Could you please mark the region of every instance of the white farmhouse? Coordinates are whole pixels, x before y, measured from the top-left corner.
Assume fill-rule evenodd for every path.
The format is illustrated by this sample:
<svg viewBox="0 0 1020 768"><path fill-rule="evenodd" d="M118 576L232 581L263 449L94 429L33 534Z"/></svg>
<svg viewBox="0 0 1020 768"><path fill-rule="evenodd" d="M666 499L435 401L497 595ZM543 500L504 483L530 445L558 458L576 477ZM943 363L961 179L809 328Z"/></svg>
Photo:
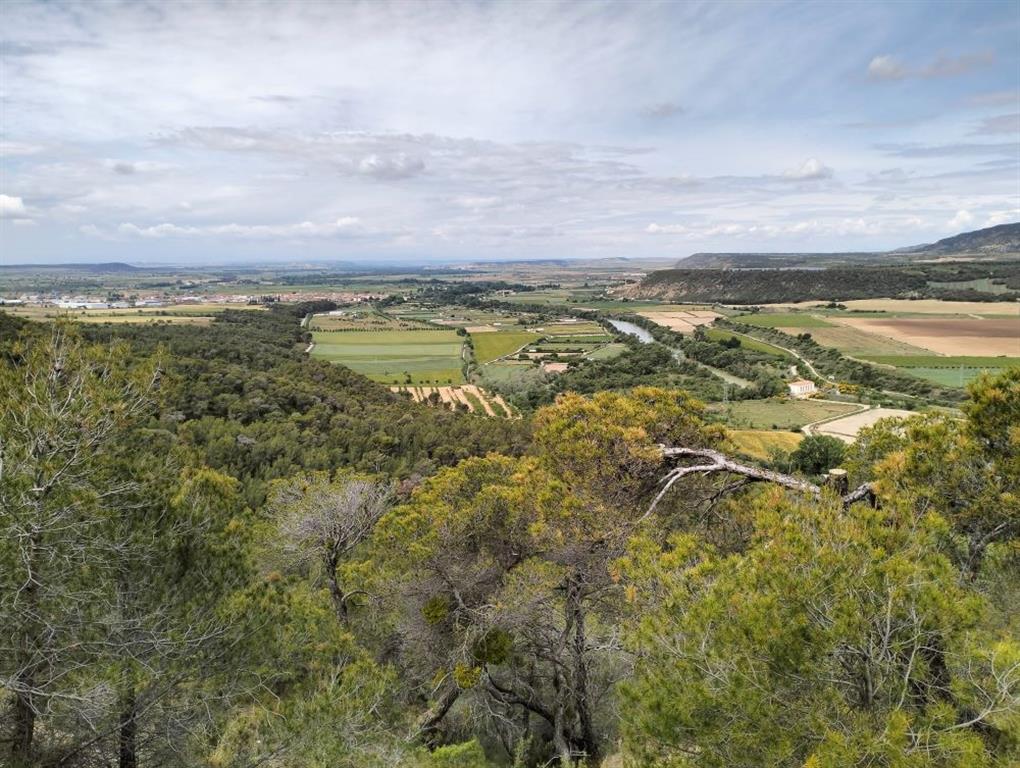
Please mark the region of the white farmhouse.
<svg viewBox="0 0 1020 768"><path fill-rule="evenodd" d="M805 397L809 396L817 391L814 382L806 379L798 379L788 382L788 385L791 396L796 397Z"/></svg>

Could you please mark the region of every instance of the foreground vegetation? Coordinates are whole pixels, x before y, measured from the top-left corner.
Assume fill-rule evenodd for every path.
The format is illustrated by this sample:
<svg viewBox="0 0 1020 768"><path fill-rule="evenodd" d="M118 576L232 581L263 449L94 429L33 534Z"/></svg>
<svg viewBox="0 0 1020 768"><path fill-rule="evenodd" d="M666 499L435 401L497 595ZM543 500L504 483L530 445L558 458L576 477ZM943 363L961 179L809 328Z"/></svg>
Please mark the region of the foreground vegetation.
<svg viewBox="0 0 1020 768"><path fill-rule="evenodd" d="M632 345L611 361L592 361L562 376L567 385L593 394L562 394L527 422L479 418L413 403L347 369L302 355L310 337L299 320L322 307L308 305L223 314L209 326L66 327L23 323L0 315L0 747L6 765L26 766L400 766L614 765L655 766L1007 766L1020 759L1020 369L972 384L963 420L932 414L866 430L846 455L811 437L800 443L786 475L728 459L726 434L684 390L646 387L641 375L702 381L684 365L661 366L664 345ZM820 488L816 474L836 461L849 473ZM622 359L597 388L599 368Z"/></svg>

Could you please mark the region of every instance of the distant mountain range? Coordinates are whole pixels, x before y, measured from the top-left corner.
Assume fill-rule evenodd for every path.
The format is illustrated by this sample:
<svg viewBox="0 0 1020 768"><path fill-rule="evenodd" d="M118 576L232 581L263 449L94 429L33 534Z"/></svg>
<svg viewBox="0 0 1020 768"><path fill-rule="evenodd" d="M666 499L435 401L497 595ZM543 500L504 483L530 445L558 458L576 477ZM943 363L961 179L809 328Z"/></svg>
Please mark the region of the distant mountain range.
<svg viewBox="0 0 1020 768"><path fill-rule="evenodd" d="M21 271L44 272L51 271L105 274L144 271L140 268L126 263L118 262L109 262L107 263L75 263L53 264L0 264L0 271Z"/></svg>
<svg viewBox="0 0 1020 768"><path fill-rule="evenodd" d="M959 234L928 244L917 245L889 251L870 252L738 253L696 253L676 263L678 268L746 268L744 269L848 266L853 265L898 264L955 259L972 261L1020 258L1020 223L1010 223Z"/></svg>

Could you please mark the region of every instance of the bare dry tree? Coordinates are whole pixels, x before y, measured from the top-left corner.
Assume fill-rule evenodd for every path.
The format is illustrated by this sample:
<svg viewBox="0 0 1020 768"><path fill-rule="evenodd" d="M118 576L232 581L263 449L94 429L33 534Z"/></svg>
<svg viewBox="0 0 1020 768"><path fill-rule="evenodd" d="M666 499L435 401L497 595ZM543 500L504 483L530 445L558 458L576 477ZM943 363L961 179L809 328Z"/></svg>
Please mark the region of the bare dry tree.
<svg viewBox="0 0 1020 768"><path fill-rule="evenodd" d="M338 568L356 546L365 540L392 502L393 492L389 484L365 478L350 477L331 480L323 473L292 481L278 487L270 502L270 510L280 516L281 552L293 566L302 567L318 563L328 586L338 620L345 625L348 621L350 600L361 591L348 589L341 583Z"/></svg>

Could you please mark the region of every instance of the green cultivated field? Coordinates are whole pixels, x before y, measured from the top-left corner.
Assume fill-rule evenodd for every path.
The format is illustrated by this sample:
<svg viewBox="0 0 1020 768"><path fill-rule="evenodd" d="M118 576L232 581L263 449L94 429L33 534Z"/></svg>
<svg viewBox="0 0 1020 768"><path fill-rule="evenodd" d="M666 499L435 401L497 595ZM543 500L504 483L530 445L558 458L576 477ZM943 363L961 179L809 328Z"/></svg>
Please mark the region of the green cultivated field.
<svg viewBox="0 0 1020 768"><path fill-rule="evenodd" d="M964 387L984 372L997 373L1003 369L1020 365L1020 358L977 356L896 355L868 355L867 359L879 364L894 365L905 373L918 377L942 386Z"/></svg>
<svg viewBox="0 0 1020 768"><path fill-rule="evenodd" d="M716 410L726 422L734 426L756 429L790 429L823 419L851 413L860 409L857 405L807 400L748 400L730 404Z"/></svg>
<svg viewBox="0 0 1020 768"><path fill-rule="evenodd" d="M462 340L455 331L435 330L404 330L400 331L363 331L343 333L313 332L314 345L312 356L342 364L376 381L395 384L409 383L416 384L453 384L462 382L461 363Z"/></svg>
<svg viewBox="0 0 1020 768"><path fill-rule="evenodd" d="M804 313L759 313L738 316L733 319L737 321L749 325L767 328L812 328L829 327L831 324L820 318Z"/></svg>
<svg viewBox="0 0 1020 768"><path fill-rule="evenodd" d="M1020 358L1012 357L976 356L903 355L866 355L867 359L873 362L901 367L957 368L961 366L990 369L1006 368L1020 365Z"/></svg>
<svg viewBox="0 0 1020 768"><path fill-rule="evenodd" d="M540 334L527 332L508 331L506 332L489 332L472 334L471 338L474 346L474 358L480 364L484 364L516 351L530 342L540 338Z"/></svg>
<svg viewBox="0 0 1020 768"><path fill-rule="evenodd" d="M736 337L744 348L786 358L794 358L787 351L763 341L751 338L747 336L719 329L709 328L705 331L706 336L710 339L718 341L725 341Z"/></svg>

